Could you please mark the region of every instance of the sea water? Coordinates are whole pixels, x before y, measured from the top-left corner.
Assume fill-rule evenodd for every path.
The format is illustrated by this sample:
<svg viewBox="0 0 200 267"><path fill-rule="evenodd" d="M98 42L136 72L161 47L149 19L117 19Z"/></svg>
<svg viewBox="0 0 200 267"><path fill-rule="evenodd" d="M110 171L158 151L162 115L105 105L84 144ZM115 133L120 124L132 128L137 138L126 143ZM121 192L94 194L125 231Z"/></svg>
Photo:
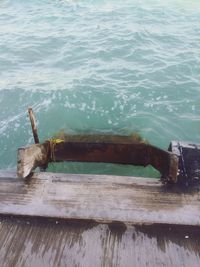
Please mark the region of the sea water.
<svg viewBox="0 0 200 267"><path fill-rule="evenodd" d="M18 147L33 144L33 139L30 124L27 114L27 107L33 107L38 123L40 141L50 138L61 129L68 133L82 134L86 133L129 134L137 132L151 143L162 148L167 148L171 140L182 140L200 143L200 1L172 0L165 1L161 0L68 0L1 0L0 5L0 169L12 170L16 168L16 152ZM136 173L142 176L143 171L133 167L108 164L97 164L69 163L65 164L50 166L49 170L54 171L89 173L102 173L131 175ZM151 169L148 174L153 176L158 175Z"/></svg>

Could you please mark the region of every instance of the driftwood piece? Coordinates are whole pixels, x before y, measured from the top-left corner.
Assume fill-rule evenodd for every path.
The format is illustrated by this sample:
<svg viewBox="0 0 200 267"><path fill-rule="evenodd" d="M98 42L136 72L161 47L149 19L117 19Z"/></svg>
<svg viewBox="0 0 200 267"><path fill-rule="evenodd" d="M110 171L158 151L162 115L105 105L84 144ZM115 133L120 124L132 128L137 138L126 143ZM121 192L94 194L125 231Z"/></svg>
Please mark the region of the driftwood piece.
<svg viewBox="0 0 200 267"><path fill-rule="evenodd" d="M47 144L35 144L37 145L32 145L28 147L23 147L18 149L18 158L17 171L18 177L24 178L28 176L34 169L38 167L42 167L48 163L48 150Z"/></svg>
<svg viewBox="0 0 200 267"><path fill-rule="evenodd" d="M29 179L25 181L22 179L17 179L15 173L0 173L0 214L19 215L54 218L62 218L68 221L73 220L90 220L105 223L117 222L130 225L153 224L178 225L187 225L200 226L200 204L199 206L200 195L200 191L183 193L179 188L163 185L158 179L150 178L141 178L121 176L99 175L90 175L47 173L33 173L33 179Z"/></svg>
<svg viewBox="0 0 200 267"><path fill-rule="evenodd" d="M33 135L35 143L35 144L39 144L39 140L37 128L36 121L32 108L29 108L28 111L31 124Z"/></svg>

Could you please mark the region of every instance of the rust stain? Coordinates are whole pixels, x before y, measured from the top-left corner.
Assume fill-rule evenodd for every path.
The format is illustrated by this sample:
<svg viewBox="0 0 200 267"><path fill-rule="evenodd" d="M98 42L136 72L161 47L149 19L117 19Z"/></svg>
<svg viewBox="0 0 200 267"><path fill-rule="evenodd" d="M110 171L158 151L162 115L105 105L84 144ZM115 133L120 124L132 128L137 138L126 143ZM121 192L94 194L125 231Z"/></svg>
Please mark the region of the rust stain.
<svg viewBox="0 0 200 267"><path fill-rule="evenodd" d="M105 135L99 136L101 135L91 136L64 136L64 141L59 143L55 143L52 149L50 140L49 143L50 149L54 157L49 159L51 161L69 161L92 162L102 162L113 163L128 164L139 165L144 166L151 165L155 168L161 173L162 177L171 182L175 183L177 178L178 164L178 157L170 152L161 149L144 142L144 141L136 136L113 136Z"/></svg>

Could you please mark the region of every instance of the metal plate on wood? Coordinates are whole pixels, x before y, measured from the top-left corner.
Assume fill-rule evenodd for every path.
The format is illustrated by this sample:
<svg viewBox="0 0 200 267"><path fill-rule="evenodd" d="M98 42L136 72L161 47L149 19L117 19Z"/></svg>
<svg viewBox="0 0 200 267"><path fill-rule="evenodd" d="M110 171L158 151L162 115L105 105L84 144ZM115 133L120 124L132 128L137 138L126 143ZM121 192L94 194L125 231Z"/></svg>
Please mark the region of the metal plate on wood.
<svg viewBox="0 0 200 267"><path fill-rule="evenodd" d="M195 144L188 142L186 142L172 141L170 145L169 150L176 154L179 158L179 168L178 183L183 186L188 187L194 186L200 188L200 144Z"/></svg>

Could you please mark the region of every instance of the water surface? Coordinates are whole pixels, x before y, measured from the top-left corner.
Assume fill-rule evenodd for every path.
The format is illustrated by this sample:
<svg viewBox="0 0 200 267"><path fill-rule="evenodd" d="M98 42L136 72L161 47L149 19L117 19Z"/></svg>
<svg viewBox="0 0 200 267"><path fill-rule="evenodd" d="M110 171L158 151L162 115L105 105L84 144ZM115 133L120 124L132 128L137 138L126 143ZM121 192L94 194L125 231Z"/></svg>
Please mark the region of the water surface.
<svg viewBox="0 0 200 267"><path fill-rule="evenodd" d="M1 0L0 5L0 147L0 169L16 169L16 151L18 147L33 143L30 125L27 115L27 109L30 105L35 111L38 121L40 139L44 140L49 138L61 129L71 133L97 132L102 133L129 134L136 131L153 144L163 148L167 148L171 140L182 140L196 142L200 141L200 3L196 1L121 0L69 1L34 0L30 1L15 0ZM53 170L61 170L69 172L81 172L127 174L132 174L134 170L130 167L107 165L70 164L49 168Z"/></svg>

